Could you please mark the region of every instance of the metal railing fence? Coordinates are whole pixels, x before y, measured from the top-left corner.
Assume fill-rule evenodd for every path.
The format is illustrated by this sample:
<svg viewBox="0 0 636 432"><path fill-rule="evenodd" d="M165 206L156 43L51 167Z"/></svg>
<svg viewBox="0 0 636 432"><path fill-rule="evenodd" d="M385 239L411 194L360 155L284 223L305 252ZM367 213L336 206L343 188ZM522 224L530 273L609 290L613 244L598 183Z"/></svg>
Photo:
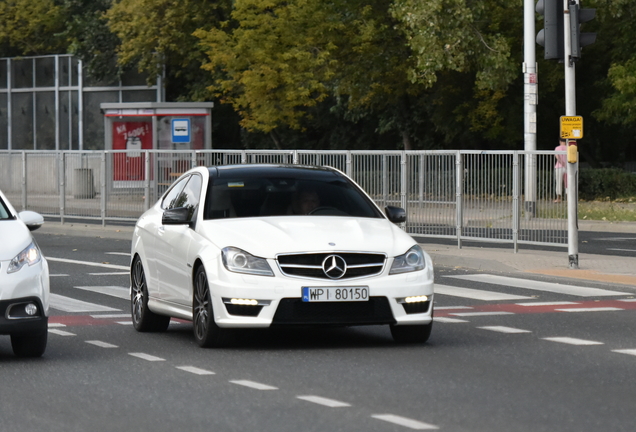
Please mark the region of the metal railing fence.
<svg viewBox="0 0 636 432"><path fill-rule="evenodd" d="M92 219L102 221L134 221L151 206L180 174L194 166L262 163L316 165L328 165L343 171L361 185L380 207L391 205L406 208L408 217L404 229L413 236L456 239L460 248L463 240L473 240L512 243L516 252L519 244L536 244L567 247L567 207L565 202L555 203L556 183L554 170L555 152L551 151L326 151L304 150L204 150L190 151L144 150L140 151L0 151L0 187L17 208L36 211L46 216L59 217L62 223L71 219Z"/></svg>

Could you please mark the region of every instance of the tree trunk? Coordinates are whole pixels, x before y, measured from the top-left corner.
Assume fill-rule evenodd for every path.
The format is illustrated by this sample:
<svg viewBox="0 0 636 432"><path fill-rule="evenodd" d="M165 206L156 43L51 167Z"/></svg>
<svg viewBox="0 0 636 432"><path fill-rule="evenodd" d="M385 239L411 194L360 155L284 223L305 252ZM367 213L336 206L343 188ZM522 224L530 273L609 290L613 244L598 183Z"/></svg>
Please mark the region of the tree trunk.
<svg viewBox="0 0 636 432"><path fill-rule="evenodd" d="M402 139L404 150L412 150L412 143L409 135L408 132L404 131L402 131Z"/></svg>

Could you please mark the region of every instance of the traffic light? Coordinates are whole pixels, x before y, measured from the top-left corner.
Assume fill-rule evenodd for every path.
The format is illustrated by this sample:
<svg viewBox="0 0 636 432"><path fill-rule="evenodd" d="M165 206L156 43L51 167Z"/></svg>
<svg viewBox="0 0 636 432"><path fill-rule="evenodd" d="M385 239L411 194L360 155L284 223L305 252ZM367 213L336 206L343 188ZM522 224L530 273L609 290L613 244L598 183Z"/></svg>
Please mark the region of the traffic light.
<svg viewBox="0 0 636 432"><path fill-rule="evenodd" d="M539 0L536 4L535 10L539 15L543 15L544 19L544 28L540 30L536 37L536 42L545 48L544 55L544 59L555 59L563 61L564 57L564 19L563 0Z"/></svg>
<svg viewBox="0 0 636 432"><path fill-rule="evenodd" d="M581 9L579 4L574 1L570 1L568 6L570 18L571 51L571 61L577 61L581 55L581 48L595 42L596 38L596 33L580 33L580 24L591 20L595 17L596 9Z"/></svg>

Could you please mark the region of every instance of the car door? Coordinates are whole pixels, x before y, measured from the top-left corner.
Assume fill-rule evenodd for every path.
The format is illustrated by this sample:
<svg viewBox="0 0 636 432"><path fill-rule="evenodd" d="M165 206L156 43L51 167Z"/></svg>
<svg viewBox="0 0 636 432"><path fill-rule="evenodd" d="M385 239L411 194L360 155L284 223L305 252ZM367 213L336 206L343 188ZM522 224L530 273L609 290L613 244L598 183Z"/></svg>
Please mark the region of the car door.
<svg viewBox="0 0 636 432"><path fill-rule="evenodd" d="M184 305L191 305L190 290L191 268L188 261L189 251L195 231L189 224L171 225L161 225L158 229L157 265L159 269L159 281L162 301ZM198 174L192 174L178 196L170 203L168 208L189 208L189 221L194 222L198 211L202 182L202 177Z"/></svg>

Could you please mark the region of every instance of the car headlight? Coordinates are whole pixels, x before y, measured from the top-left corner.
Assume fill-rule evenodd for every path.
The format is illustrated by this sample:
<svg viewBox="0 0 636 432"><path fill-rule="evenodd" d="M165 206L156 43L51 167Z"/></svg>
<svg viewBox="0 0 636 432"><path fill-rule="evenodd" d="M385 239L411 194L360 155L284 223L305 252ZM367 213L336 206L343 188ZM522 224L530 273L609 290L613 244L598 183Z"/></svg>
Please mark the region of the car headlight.
<svg viewBox="0 0 636 432"><path fill-rule="evenodd" d="M419 245L415 245L408 250L405 254L395 257L391 268L389 274L398 274L422 270L426 267L426 261L422 250Z"/></svg>
<svg viewBox="0 0 636 432"><path fill-rule="evenodd" d="M224 266L230 271L240 273L269 276L275 276L266 260L262 258L256 257L240 249L232 247L227 247L222 249L222 258Z"/></svg>
<svg viewBox="0 0 636 432"><path fill-rule="evenodd" d="M33 265L37 263L41 260L41 254L35 242L33 242L11 260L8 267L7 273L11 273L19 271L24 265L28 264L29 266Z"/></svg>

